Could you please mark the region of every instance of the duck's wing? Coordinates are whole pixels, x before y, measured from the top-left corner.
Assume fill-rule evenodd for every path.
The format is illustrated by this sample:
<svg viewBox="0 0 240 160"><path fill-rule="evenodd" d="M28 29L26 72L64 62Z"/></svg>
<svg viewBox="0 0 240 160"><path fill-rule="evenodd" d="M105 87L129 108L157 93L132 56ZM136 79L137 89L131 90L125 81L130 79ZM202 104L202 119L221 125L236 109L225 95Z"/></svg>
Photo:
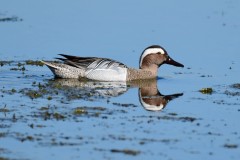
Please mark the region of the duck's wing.
<svg viewBox="0 0 240 160"><path fill-rule="evenodd" d="M61 60L66 64L79 68L87 70L102 69L113 69L117 67L118 68L127 68L127 66L122 63L119 62L114 60L105 58L89 57L81 57L68 55L62 54L58 54L60 55L64 57L65 58L56 58Z"/></svg>

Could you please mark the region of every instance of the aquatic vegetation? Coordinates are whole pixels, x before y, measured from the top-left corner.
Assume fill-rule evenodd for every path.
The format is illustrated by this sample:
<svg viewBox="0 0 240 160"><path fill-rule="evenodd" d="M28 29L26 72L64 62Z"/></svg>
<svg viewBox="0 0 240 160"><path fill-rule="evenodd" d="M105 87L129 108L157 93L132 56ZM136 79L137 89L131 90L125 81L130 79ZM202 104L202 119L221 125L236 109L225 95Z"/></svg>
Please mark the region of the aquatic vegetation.
<svg viewBox="0 0 240 160"><path fill-rule="evenodd" d="M228 95L229 96L240 96L240 90L239 92L240 87L240 83L238 83L230 85L228 89L225 90L224 94Z"/></svg>
<svg viewBox="0 0 240 160"><path fill-rule="evenodd" d="M6 105L2 108L0 108L0 112L9 112L9 109L7 109L7 105L5 104Z"/></svg>
<svg viewBox="0 0 240 160"><path fill-rule="evenodd" d="M23 21L23 19L16 16L12 16L10 17L0 17L0 22L14 22Z"/></svg>
<svg viewBox="0 0 240 160"><path fill-rule="evenodd" d="M18 68L10 68L10 70L17 71L25 71L27 69L23 66L19 66Z"/></svg>
<svg viewBox="0 0 240 160"><path fill-rule="evenodd" d="M38 61L31 60L27 60L25 61L26 65L32 65L39 66L43 66L44 64L40 61L36 60Z"/></svg>
<svg viewBox="0 0 240 160"><path fill-rule="evenodd" d="M16 91L14 88L10 91L13 93L17 92Z"/></svg>
<svg viewBox="0 0 240 160"><path fill-rule="evenodd" d="M8 158L0 157L0 160L10 160Z"/></svg>
<svg viewBox="0 0 240 160"><path fill-rule="evenodd" d="M50 96L47 97L48 100L52 100L52 97Z"/></svg>
<svg viewBox="0 0 240 160"><path fill-rule="evenodd" d="M133 104L126 104L113 102L112 104L117 106L126 107L137 107L137 105Z"/></svg>
<svg viewBox="0 0 240 160"><path fill-rule="evenodd" d="M59 120L67 118L64 116L65 115L55 112L57 113L53 113L52 115L55 119Z"/></svg>
<svg viewBox="0 0 240 160"><path fill-rule="evenodd" d="M43 96L40 92L33 90L28 90L30 91L26 92L26 95L30 97L31 99L35 99Z"/></svg>
<svg viewBox="0 0 240 160"><path fill-rule="evenodd" d="M213 89L211 88L203 88L198 91L201 92L203 94L212 94L213 93Z"/></svg>
<svg viewBox="0 0 240 160"><path fill-rule="evenodd" d="M81 107L79 108L74 109L74 110L73 114L77 115L86 114L88 112L86 110Z"/></svg>
<svg viewBox="0 0 240 160"><path fill-rule="evenodd" d="M236 84L231 85L231 87L236 89L240 89L240 83L236 83Z"/></svg>
<svg viewBox="0 0 240 160"><path fill-rule="evenodd" d="M175 114L170 113L170 114L165 115L161 116L134 116L135 119L141 119L143 118L148 119L148 123L154 122L153 121L153 119L163 120L170 121L188 122L192 122L191 123L201 119L195 117L185 116L178 116Z"/></svg>
<svg viewBox="0 0 240 160"><path fill-rule="evenodd" d="M100 116L102 114L108 114L106 115L110 114L108 115L112 114L108 111L107 110L106 108L102 107L90 107L84 106L82 107L78 107L74 109L73 114L76 116L82 116L86 115L84 116L96 117Z"/></svg>
<svg viewBox="0 0 240 160"><path fill-rule="evenodd" d="M238 145L236 144L224 144L224 146L225 148L234 149L238 148Z"/></svg>
<svg viewBox="0 0 240 160"><path fill-rule="evenodd" d="M223 93L230 96L240 96L240 92L236 92L227 90Z"/></svg>
<svg viewBox="0 0 240 160"><path fill-rule="evenodd" d="M104 152L105 155L109 154L117 156L137 156L146 155L145 150L130 145L125 148L115 147L95 147L96 143L106 144L106 146L110 143L120 144L127 143L134 143L144 148L151 145L156 144L160 146L167 145L171 147L176 144L181 146L183 139L176 137L160 137L168 132L168 126L185 126L186 128L178 132L173 130L181 135L186 135L209 138L218 136L220 138L226 135L223 133L212 132L211 123L205 120L197 114L190 114L185 109L183 114L177 108L173 109L174 105L162 111L146 112L146 108L142 107L141 99L145 99L145 105L151 105L156 104L166 106L168 102L174 99L183 95L183 93L167 95L162 95L157 88L156 82L143 81L128 83L127 85L119 84L104 83L75 80L67 80L49 79L34 72L30 69L41 66L38 62L24 61L19 62L3 63L3 69L18 76L12 77L14 83L5 83L0 89L2 103L0 107L0 113L4 116L0 118L5 124L0 125L0 128L11 129L13 123L24 123L27 129L33 130L34 133L22 131L23 132L1 132L0 138L13 138L21 142L27 142L39 146L37 147L74 146L80 148L86 145L90 146L94 143L93 151L98 152ZM227 98L236 98L232 96L238 96L238 83L232 85L214 86L214 92L212 88L202 88L199 92L207 94L217 93L211 96L202 96L196 93L194 98L185 97L187 101L205 100L212 102L216 105L234 105L238 106L237 100L233 103L227 102ZM139 101L134 101L129 103L125 99L121 100L115 97L124 95L129 89L133 89L139 86L138 93L134 96L139 96ZM239 148L237 143L222 142L221 147L229 149ZM22 72L16 72L8 69L12 68L21 71L24 66L26 72L24 76L19 76ZM63 126L75 130L79 133L73 134L61 128ZM150 135L157 133L156 138ZM216 97L219 95L223 96L223 99ZM96 131L97 135L88 131ZM235 108L236 112L240 110L239 108ZM13 99L10 104L9 98ZM52 132L45 132L50 130Z"/></svg>
<svg viewBox="0 0 240 160"><path fill-rule="evenodd" d="M59 120L63 120L67 117L65 115L56 111L51 111L50 108L46 110L40 110L40 112L35 112L33 116L33 117L37 118L41 118L45 120L50 120L54 119ZM42 124L41 126L43 126Z"/></svg>
<svg viewBox="0 0 240 160"><path fill-rule="evenodd" d="M85 159L100 159L109 160L132 159L164 159L168 160L183 159L238 160L240 156L240 92L240 57L239 53L240 47L240 6L238 0L202 1L130 1L126 3L119 1L77 1L28 1L6 0L0 2L0 33L1 38L0 51L0 160L19 160L68 159L74 160ZM167 66L158 72L158 78L155 86L148 82L144 83L122 85L109 83L90 82L86 79L73 81L55 79L46 66L42 67L41 60L50 60L61 53L82 56L89 56L106 57L118 60L132 67L138 67L139 55L144 46L153 43L164 43L168 46L169 54L183 62L186 66L183 70ZM162 106L161 110L148 111L150 105ZM172 100L173 96L165 97L164 95L173 95L177 93L185 93ZM212 92L207 91L199 92L204 88L211 88Z"/></svg>
<svg viewBox="0 0 240 160"><path fill-rule="evenodd" d="M121 153L129 155L131 155L135 156L141 153L141 152L137 150L127 149L121 149L123 150L119 149L111 149L110 151L113 153Z"/></svg>

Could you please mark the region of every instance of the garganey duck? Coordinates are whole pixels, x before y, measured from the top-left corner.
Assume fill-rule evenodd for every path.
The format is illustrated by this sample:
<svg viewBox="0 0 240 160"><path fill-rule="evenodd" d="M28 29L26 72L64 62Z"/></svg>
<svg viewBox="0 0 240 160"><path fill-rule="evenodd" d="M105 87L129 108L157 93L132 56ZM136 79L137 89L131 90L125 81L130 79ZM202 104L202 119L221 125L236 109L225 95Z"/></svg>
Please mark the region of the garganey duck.
<svg viewBox="0 0 240 160"><path fill-rule="evenodd" d="M163 64L168 64L173 65L177 67L184 67L184 65L180 63L173 60L168 54L166 50L162 47L158 45L153 45L146 48L142 53L140 59L139 65L139 69L130 68L125 65L124 64L114 60L106 58L88 57L80 57L62 54L58 54L65 58L57 58L65 63L61 63L47 62L43 61L44 64L48 66L55 76L59 78L71 78L78 79L85 78L93 80L102 81L128 81L146 79L152 79L157 77L157 72L159 67Z"/></svg>

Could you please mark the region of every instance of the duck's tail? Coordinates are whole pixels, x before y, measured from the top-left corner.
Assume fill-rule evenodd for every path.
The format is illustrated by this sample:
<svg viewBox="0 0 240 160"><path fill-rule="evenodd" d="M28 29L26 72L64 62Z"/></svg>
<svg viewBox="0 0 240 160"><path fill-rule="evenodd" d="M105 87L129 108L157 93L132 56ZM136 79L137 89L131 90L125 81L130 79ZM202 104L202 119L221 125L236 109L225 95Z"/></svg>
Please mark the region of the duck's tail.
<svg viewBox="0 0 240 160"><path fill-rule="evenodd" d="M52 68L53 69L57 69L58 67L59 66L55 63L51 62L46 62L42 60L40 60L41 62L51 69Z"/></svg>
<svg viewBox="0 0 240 160"><path fill-rule="evenodd" d="M84 72L81 70L75 67L70 66L66 64L60 63L50 62L42 61L40 61L44 64L50 69L55 76L55 77L62 78L78 78L82 77Z"/></svg>

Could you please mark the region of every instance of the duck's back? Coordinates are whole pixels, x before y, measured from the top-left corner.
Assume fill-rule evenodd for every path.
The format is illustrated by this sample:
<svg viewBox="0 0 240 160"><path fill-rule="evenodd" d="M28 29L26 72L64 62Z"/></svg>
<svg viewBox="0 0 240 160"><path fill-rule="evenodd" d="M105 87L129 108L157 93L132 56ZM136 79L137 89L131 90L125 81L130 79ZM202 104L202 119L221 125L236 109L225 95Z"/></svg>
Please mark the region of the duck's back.
<svg viewBox="0 0 240 160"><path fill-rule="evenodd" d="M61 54L61 55L66 58L57 58L64 62L64 64L60 64L58 67L52 66L48 64L45 63L52 71L55 75L55 76L63 78L84 78L101 81L126 81L127 77L127 66L117 61L105 58L89 57L81 57L66 55ZM73 75L68 72L74 73Z"/></svg>

